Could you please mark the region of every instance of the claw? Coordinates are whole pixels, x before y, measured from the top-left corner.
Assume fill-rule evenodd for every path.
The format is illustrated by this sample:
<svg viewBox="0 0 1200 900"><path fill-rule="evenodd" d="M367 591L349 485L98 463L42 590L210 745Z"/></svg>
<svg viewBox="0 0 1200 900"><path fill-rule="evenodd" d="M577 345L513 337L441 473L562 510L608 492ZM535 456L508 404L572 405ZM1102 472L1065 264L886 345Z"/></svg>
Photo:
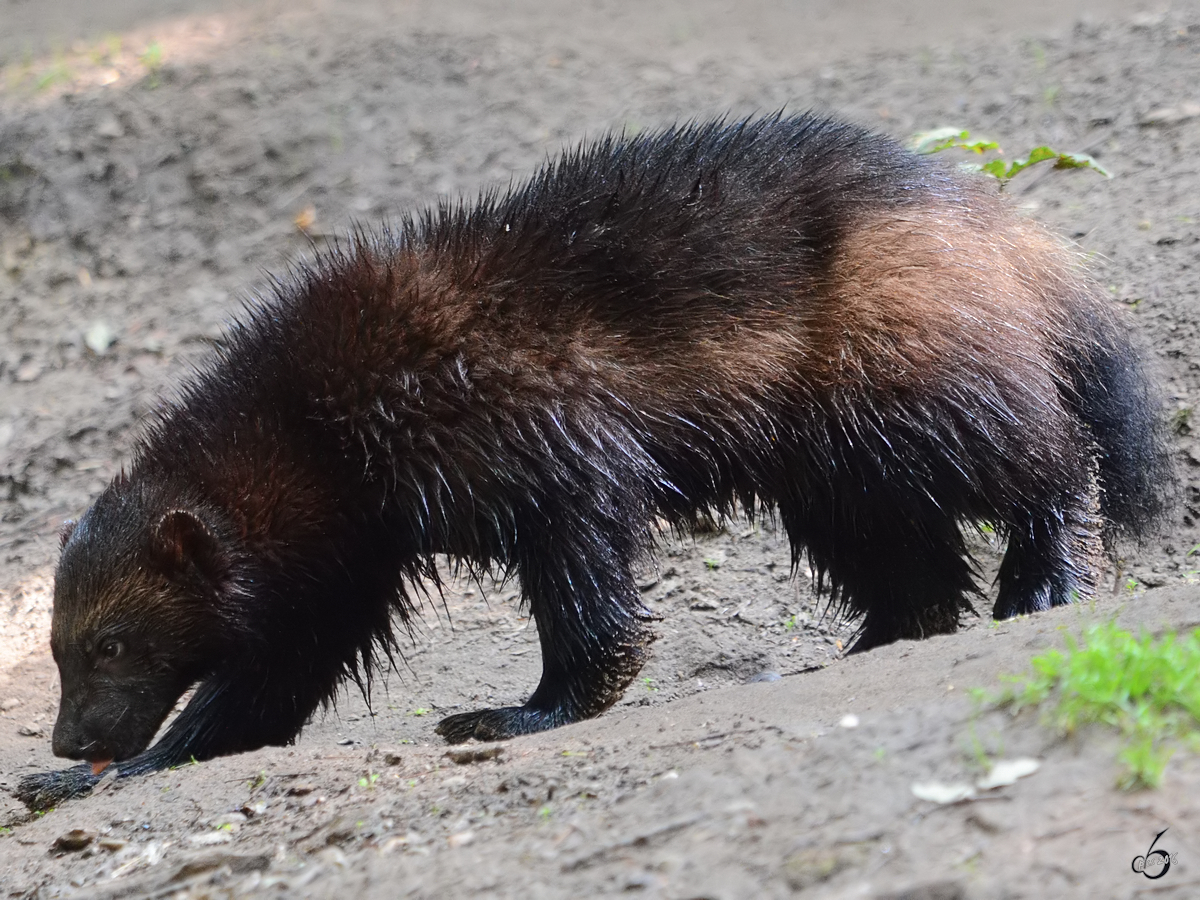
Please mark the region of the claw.
<svg viewBox="0 0 1200 900"><path fill-rule="evenodd" d="M521 735L545 731L571 720L549 714L542 710L522 706L496 708L452 715L441 720L435 729L436 733L444 737L448 743L457 744L472 739L484 741L504 740Z"/></svg>

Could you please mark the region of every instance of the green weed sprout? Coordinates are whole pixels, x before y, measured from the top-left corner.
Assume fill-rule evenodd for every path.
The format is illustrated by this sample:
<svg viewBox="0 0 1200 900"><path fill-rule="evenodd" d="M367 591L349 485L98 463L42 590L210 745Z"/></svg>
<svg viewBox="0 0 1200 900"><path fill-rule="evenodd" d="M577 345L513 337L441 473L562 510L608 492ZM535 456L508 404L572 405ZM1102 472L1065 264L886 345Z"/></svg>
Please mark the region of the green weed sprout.
<svg viewBox="0 0 1200 900"><path fill-rule="evenodd" d="M910 149L919 154L926 155L951 149L965 150L981 156L994 151L998 156L981 163L963 164L965 168L995 177L1003 186L1020 172L1040 163L1053 161L1053 168L1060 169L1084 168L1093 170L1105 177L1112 177L1094 158L1086 154L1059 151L1047 146L1036 147L1023 157L1008 161L1002 158L1003 152L997 142L984 139L972 139L968 130L952 127L946 127L916 134L909 143Z"/></svg>
<svg viewBox="0 0 1200 900"><path fill-rule="evenodd" d="M147 48L144 53L139 56L139 60L147 72L146 86L151 89L157 88L161 83L159 74L163 64L163 53L161 45L157 42L152 42Z"/></svg>
<svg viewBox="0 0 1200 900"><path fill-rule="evenodd" d="M1123 788L1158 787L1166 764L1179 742L1200 750L1200 628L1181 638L1171 632L1157 640L1147 634L1136 638L1111 622L1087 628L1079 642L1067 635L1065 651L1052 650L1032 660L1032 673L1022 678L1008 677L1012 684L999 698L1000 704L1016 708L1049 704L1048 715L1053 725L1068 734L1083 724L1096 723L1117 728L1125 737L1125 746L1118 757L1125 767L1118 783Z"/></svg>

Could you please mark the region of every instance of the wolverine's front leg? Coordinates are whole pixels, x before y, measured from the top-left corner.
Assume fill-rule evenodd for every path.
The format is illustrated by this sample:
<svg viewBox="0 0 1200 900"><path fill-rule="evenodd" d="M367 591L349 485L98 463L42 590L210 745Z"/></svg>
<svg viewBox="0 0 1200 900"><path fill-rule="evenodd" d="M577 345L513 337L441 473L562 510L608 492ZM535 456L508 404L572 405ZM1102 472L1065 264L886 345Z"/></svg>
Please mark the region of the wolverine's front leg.
<svg viewBox="0 0 1200 900"><path fill-rule="evenodd" d="M89 763L61 770L29 774L21 778L14 795L33 810L45 810L73 797L89 793L102 778L111 775L123 778L266 746L290 744L324 697L323 691L331 692L337 679L333 676L305 683L295 677L295 664L275 671L267 667L230 663L221 672L215 673L199 684L184 710L170 723L160 741L135 756L110 764L101 774Z"/></svg>
<svg viewBox="0 0 1200 900"><path fill-rule="evenodd" d="M541 731L595 716L616 702L640 670L653 635L648 626L649 612L643 607L630 569L634 542L601 538L596 534L552 535L544 531L540 541L524 543L518 555L518 573L539 632L543 666L542 679L524 706L498 708L448 716L435 729L452 744L470 739L495 740Z"/></svg>

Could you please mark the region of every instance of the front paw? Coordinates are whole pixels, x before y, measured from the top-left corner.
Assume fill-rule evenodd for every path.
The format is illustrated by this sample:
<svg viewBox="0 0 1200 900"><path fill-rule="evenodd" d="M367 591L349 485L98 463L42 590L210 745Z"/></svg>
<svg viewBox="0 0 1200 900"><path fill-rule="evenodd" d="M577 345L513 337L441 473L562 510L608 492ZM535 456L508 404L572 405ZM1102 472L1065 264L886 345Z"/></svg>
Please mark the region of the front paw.
<svg viewBox="0 0 1200 900"><path fill-rule="evenodd" d="M90 765L86 764L67 769L33 774L22 777L13 795L23 802L30 810L35 812L47 810L71 798L89 793L100 780L102 776L94 774Z"/></svg>
<svg viewBox="0 0 1200 900"><path fill-rule="evenodd" d="M519 735L548 730L562 724L553 715L526 707L505 707L452 715L441 720L435 729L436 733L444 737L448 743L457 744L472 739L483 741L492 741L508 739Z"/></svg>

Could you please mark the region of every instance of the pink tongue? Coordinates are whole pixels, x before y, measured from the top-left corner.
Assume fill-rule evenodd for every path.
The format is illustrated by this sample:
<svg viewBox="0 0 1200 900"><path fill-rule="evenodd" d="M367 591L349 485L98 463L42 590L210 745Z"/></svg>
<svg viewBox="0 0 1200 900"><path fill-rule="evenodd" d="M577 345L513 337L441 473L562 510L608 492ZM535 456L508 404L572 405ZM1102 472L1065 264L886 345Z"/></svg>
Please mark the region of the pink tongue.
<svg viewBox="0 0 1200 900"><path fill-rule="evenodd" d="M93 761L91 764L93 774L98 775L113 761L111 760Z"/></svg>

